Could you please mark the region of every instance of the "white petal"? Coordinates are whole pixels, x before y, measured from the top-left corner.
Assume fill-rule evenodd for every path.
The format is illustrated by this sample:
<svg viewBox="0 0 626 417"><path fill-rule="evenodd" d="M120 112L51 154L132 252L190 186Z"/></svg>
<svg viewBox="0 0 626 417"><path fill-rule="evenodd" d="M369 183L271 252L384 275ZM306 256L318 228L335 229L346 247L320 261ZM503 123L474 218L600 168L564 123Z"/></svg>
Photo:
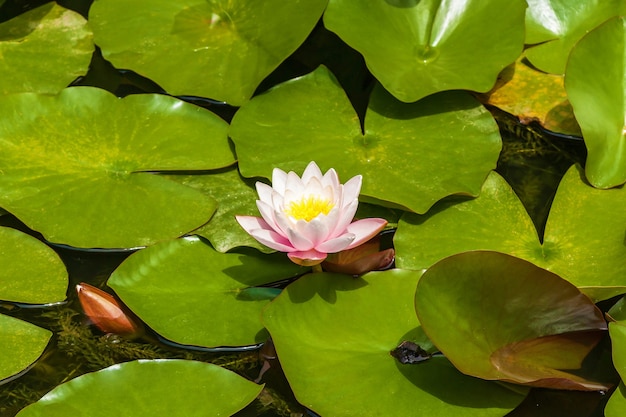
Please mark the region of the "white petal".
<svg viewBox="0 0 626 417"><path fill-rule="evenodd" d="M316 178L320 182L323 176L321 171L317 164L313 161L311 161L307 166L304 171L302 175L302 183L307 184L312 178Z"/></svg>
<svg viewBox="0 0 626 417"><path fill-rule="evenodd" d="M338 188L340 184L338 176L336 172L333 168L330 168L324 175L322 179L322 184L325 186L330 186L334 189Z"/></svg>
<svg viewBox="0 0 626 417"><path fill-rule="evenodd" d="M313 242L303 235L299 233L293 229L287 229L287 236L292 246L297 250L302 251L306 251L311 249L314 247Z"/></svg>
<svg viewBox="0 0 626 417"><path fill-rule="evenodd" d="M281 195L284 194L286 185L287 175L282 169L274 168L272 175L272 188Z"/></svg>
<svg viewBox="0 0 626 417"><path fill-rule="evenodd" d="M308 196L315 196L319 198L324 198L324 193L323 189L322 184L319 178L312 177L305 185L305 194Z"/></svg>
<svg viewBox="0 0 626 417"><path fill-rule="evenodd" d="M288 230L295 228L295 222L291 221L289 217L284 212L280 211L274 211L274 217L277 226L280 230L284 236L288 236Z"/></svg>
<svg viewBox="0 0 626 417"><path fill-rule="evenodd" d="M295 229L300 235L305 236L308 240L312 242L314 248L326 240L329 233L329 229L326 223L326 216L322 214L308 222L304 221L297 221Z"/></svg>
<svg viewBox="0 0 626 417"><path fill-rule="evenodd" d="M270 186L264 183L260 182L256 182L255 187L256 185L256 190L259 196L259 199L267 204L272 205L272 194L274 193L274 189Z"/></svg>
<svg viewBox="0 0 626 417"><path fill-rule="evenodd" d="M328 240L321 244L316 246L315 249L321 252L328 253L334 253L339 252L349 247L351 243L355 240L355 235L351 233L346 233L338 237Z"/></svg>
<svg viewBox="0 0 626 417"><path fill-rule="evenodd" d="M281 232L276 222L274 214L274 210L272 206L262 201L258 200L257 199L256 204L258 209L262 217L266 222L270 228L278 232ZM283 233L284 237L286 235Z"/></svg>
<svg viewBox="0 0 626 417"><path fill-rule="evenodd" d="M336 224L334 229L330 233L329 237L333 238L342 234L345 232L348 226L352 221L357 210L358 206L358 200L354 200L344 207L339 209L340 213L340 216Z"/></svg>
<svg viewBox="0 0 626 417"><path fill-rule="evenodd" d="M345 205L349 204L353 200L358 199L362 183L362 175L357 175L351 179L343 185L343 201Z"/></svg>
<svg viewBox="0 0 626 417"><path fill-rule="evenodd" d="M291 194L295 200L299 199L302 194L303 194L305 190L305 186L300 178L293 172L288 172L287 177L284 195L286 204L289 200L287 196Z"/></svg>

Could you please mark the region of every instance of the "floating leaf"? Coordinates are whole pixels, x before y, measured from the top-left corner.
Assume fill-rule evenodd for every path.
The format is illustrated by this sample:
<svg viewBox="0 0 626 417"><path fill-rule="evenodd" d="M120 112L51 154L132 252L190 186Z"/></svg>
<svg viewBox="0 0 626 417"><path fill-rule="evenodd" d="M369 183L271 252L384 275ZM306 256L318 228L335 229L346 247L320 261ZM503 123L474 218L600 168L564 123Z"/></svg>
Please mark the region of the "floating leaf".
<svg viewBox="0 0 626 417"><path fill-rule="evenodd" d="M370 70L386 89L399 99L406 102L416 101L436 92L455 89L487 91L494 85L498 73L517 58L522 51L524 35L524 20L525 2L517 0L493 0L488 2L477 0L455 0L443 2L434 0L423 0L412 3L410 7L399 7L390 1L349 0L330 0L324 16L324 23L327 28L336 33L349 45L362 54Z"/></svg>
<svg viewBox="0 0 626 417"><path fill-rule="evenodd" d="M600 310L574 286L561 278L526 261L497 252L478 251L457 254L438 262L426 271L418 284L415 298L416 312L425 332L441 352L463 373L483 379L500 380L534 386L583 390L606 390L608 386L562 371L579 369L584 358L598 342L606 329L606 323Z"/></svg>
<svg viewBox="0 0 626 417"><path fill-rule="evenodd" d="M564 88L564 77L561 75L547 74L530 67L521 59L503 70L494 89L480 97L481 101L499 108L518 117L521 123L526 125L532 122L537 122L543 127L551 131L569 135L582 136L581 132Z"/></svg>
<svg viewBox="0 0 626 417"><path fill-rule="evenodd" d="M516 406L524 397L495 384L461 375L444 357L436 357L415 365L402 364L390 353L404 341L410 341L419 345L424 350L432 352L432 345L421 329L414 313L413 296L419 272L391 270L369 273L360 278L328 273L306 275L288 286L263 312L263 322L271 334L282 367L299 402L323 416L368 416L379 415L408 416L412 415L455 416L501 416Z"/></svg>
<svg viewBox="0 0 626 417"><path fill-rule="evenodd" d="M304 41L321 16L327 0L301 0L285 2L281 0L186 0L173 2L169 0L137 0L130 8L125 0L96 0L90 9L89 22L93 28L96 44L101 47L104 57L120 68L130 69L157 82L170 94L202 96L226 102L238 106L248 100L262 80L268 75Z"/></svg>
<svg viewBox="0 0 626 417"><path fill-rule="evenodd" d="M626 386L622 381L616 390L614 391L606 405L604 411L604 417L622 417L625 409L626 409Z"/></svg>
<svg viewBox="0 0 626 417"><path fill-rule="evenodd" d="M35 238L12 228L0 227L0 274L0 300L34 304L46 304L58 302L65 300L68 283L68 274L63 263L53 250Z"/></svg>
<svg viewBox="0 0 626 417"><path fill-rule="evenodd" d="M527 0L528 6L526 17L526 44L540 44L526 50L525 55L533 65L543 71L555 74L564 74L567 60L571 49L578 40L590 30L611 17L626 12L626 8L624 2L620 0L590 0L572 3L568 0Z"/></svg>
<svg viewBox="0 0 626 417"><path fill-rule="evenodd" d="M79 76L86 74L94 49L91 32L85 19L77 13L51 2L0 24L0 95L19 92L29 92L55 94L59 92Z"/></svg>
<svg viewBox="0 0 626 417"><path fill-rule="evenodd" d="M262 333L263 327L260 322L260 310L272 298L248 292L241 293L247 288L291 277L303 272L301 268L290 262L284 254L262 255L257 254L219 253L196 236L161 243L134 253L122 263L110 277L108 284L131 310L159 334L168 339L181 344L215 347L251 345L265 340Z"/></svg>
<svg viewBox="0 0 626 417"><path fill-rule="evenodd" d="M208 239L216 250L224 252L240 246L252 247L266 253L273 251L250 236L235 220L235 215L243 215L260 216L255 201L259 198L252 182L244 179L240 176L236 167L227 171L208 175L168 175L167 178L203 192L217 201L218 205L217 210L209 223L193 232Z"/></svg>
<svg viewBox="0 0 626 417"><path fill-rule="evenodd" d="M480 249L503 252L529 261L558 275L584 290L588 288L593 293L596 300L609 298L617 294L626 292L623 278L626 274L626 248L623 243L626 214L623 208L626 204L626 189L598 190L584 183L577 168L572 166L564 176L557 191L548 219L542 245L538 239L537 233L523 207L506 182L497 173L492 173L484 184L479 198L467 201L438 206L430 213L424 216L406 213L401 220L395 237L396 259L398 267L418 270L427 268L443 258L461 252Z"/></svg>
<svg viewBox="0 0 626 417"><path fill-rule="evenodd" d="M599 188L608 188L623 184L626 180L626 151L623 146L626 136L626 95L624 86L626 85L626 18L613 18L590 32L580 40L571 52L565 77L567 92L582 130L588 155L585 166L587 177L590 183Z"/></svg>
<svg viewBox="0 0 626 417"><path fill-rule="evenodd" d="M57 96L44 96L26 93L0 97L0 113L4 115L0 123L0 204L30 227L40 232L50 241L78 247L99 247L120 248L142 246L182 235L206 223L215 210L215 201L202 193L146 171L215 169L232 164L234 159L226 137L227 124L212 113L171 97L160 95L134 95L119 99L103 90L87 87L73 87L65 90Z"/></svg>
<svg viewBox="0 0 626 417"><path fill-rule="evenodd" d="M0 380L10 377L17 374L26 369L40 357L47 345L52 333L47 330L15 318L0 314Z"/></svg>
<svg viewBox="0 0 626 417"><path fill-rule="evenodd" d="M232 372L215 365L196 361L178 360L141 360L114 365L97 372L83 375L56 387L37 402L27 407L18 413L18 417L87 417L102 417L114 415L120 417L137 417L163 415L174 417L229 416L244 408L258 395L263 387L247 380Z"/></svg>
<svg viewBox="0 0 626 417"><path fill-rule="evenodd" d="M501 146L499 132L491 115L471 96L463 92L442 93L411 104L401 103L378 86L372 94L365 119L365 135L361 131L358 117L333 75L322 65L312 73L276 86L268 92L254 98L237 112L231 124L230 135L236 146L241 174L246 177L259 176L269 178L274 167L300 173L312 159L324 170L334 167L344 180L359 174L364 175L362 195L384 205L407 208L422 214L438 200L450 194L464 194L477 195L486 175L495 165Z"/></svg>

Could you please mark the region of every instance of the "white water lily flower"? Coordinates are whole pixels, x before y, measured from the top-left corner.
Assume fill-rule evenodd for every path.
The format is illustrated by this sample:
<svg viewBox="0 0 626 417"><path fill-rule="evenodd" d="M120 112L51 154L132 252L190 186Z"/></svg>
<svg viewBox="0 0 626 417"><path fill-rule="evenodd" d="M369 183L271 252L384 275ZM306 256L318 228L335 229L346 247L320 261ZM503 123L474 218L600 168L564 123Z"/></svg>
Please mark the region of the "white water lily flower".
<svg viewBox="0 0 626 417"><path fill-rule="evenodd" d="M323 174L315 162L309 162L301 178L294 172L287 173L277 168L273 169L272 186L259 182L255 184L260 199L256 202L262 218L251 216L236 216L237 221L250 235L263 244L278 251L287 252L290 259L295 263L306 266L316 265L324 261L328 253L334 253L359 246L380 232L387 224L386 220L378 218L369 218L352 222L358 206L358 197L361 188L362 176L358 175L352 178L344 185L340 184L336 171L332 168Z"/></svg>

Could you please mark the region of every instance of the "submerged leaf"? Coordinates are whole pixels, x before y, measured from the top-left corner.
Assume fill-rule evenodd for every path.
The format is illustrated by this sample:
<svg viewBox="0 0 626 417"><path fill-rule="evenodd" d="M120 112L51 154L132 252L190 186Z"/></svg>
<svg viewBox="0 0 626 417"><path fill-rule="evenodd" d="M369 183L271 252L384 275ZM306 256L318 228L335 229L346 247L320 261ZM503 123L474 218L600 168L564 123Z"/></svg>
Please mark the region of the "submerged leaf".
<svg viewBox="0 0 626 417"><path fill-rule="evenodd" d="M198 361L178 360L140 360L114 365L99 371L80 376L56 387L37 402L27 407L18 413L18 417L108 417L113 415L120 417L144 417L159 415L175 417L229 416L244 408L259 394L263 386L255 384L232 372L215 365Z"/></svg>
<svg viewBox="0 0 626 417"><path fill-rule="evenodd" d="M412 104L399 102L379 86L373 90L365 119L365 133L361 132L358 116L332 74L323 66L308 75L286 82L251 100L238 111L231 124L230 135L236 146L241 174L246 177L270 177L274 167L298 172L312 160L316 161L324 171L334 166L342 179L363 175L362 198L392 207L404 208L420 213L427 211L436 201L451 194L477 195L487 173L495 166L501 147L500 135L492 116L469 94L462 92L441 93Z"/></svg>
<svg viewBox="0 0 626 417"><path fill-rule="evenodd" d="M206 223L215 210L216 202L202 193L164 178L149 171L220 169L235 162L226 135L227 124L213 113L171 97L160 95L131 95L121 100L103 90L87 87L72 87L57 96L44 96L26 93L0 97L0 113L4 115L0 123L0 205L50 241L78 247L124 248L141 246L180 236Z"/></svg>
<svg viewBox="0 0 626 417"><path fill-rule="evenodd" d="M368 67L381 84L398 99L407 102L414 102L436 92L457 89L487 91L492 87L499 72L517 58L522 51L524 34L524 18L525 2L518 0L456 0L443 2L435 0L423 0L400 6L391 1L349 0L330 0L324 16L324 25L340 36L345 42L363 55Z"/></svg>
<svg viewBox="0 0 626 417"><path fill-rule="evenodd" d="M463 373L487 380L500 380L533 386L582 390L607 390L609 386L563 371L579 369L585 357L605 333L607 327L601 311L573 285L551 273L523 260L497 252L477 251L454 255L435 264L425 272L418 284L415 299L416 312L425 332L441 352Z"/></svg>

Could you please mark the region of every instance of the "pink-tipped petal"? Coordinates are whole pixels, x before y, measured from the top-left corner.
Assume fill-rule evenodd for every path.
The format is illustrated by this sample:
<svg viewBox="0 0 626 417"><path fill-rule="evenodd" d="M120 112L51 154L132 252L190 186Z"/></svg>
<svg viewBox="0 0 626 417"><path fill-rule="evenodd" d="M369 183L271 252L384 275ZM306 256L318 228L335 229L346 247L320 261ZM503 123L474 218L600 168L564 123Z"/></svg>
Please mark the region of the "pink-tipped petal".
<svg viewBox="0 0 626 417"><path fill-rule="evenodd" d="M266 221L261 218L252 216L236 216L237 221L245 231L258 241L266 246L278 251L285 252L293 251L295 249L286 238L277 233L268 225Z"/></svg>
<svg viewBox="0 0 626 417"><path fill-rule="evenodd" d="M311 161L307 166L304 171L301 178L303 183L306 184L313 178L316 178L320 182L323 176L321 171L317 164L313 161Z"/></svg>
<svg viewBox="0 0 626 417"><path fill-rule="evenodd" d="M264 183L260 182L256 182L255 187L260 200L267 204L272 205L272 201L274 192L274 189L270 186Z"/></svg>
<svg viewBox="0 0 626 417"><path fill-rule="evenodd" d="M324 175L322 179L322 184L325 186L329 186L335 189L339 188L340 184L338 176L335 170L336 169L330 168Z"/></svg>
<svg viewBox="0 0 626 417"><path fill-rule="evenodd" d="M318 251L328 253L335 253L347 249L355 239L355 235L352 233L346 233L338 237L330 239L315 247Z"/></svg>
<svg viewBox="0 0 626 417"><path fill-rule="evenodd" d="M312 266L322 263L326 258L326 253L319 252L314 249L307 251L297 251L288 253L288 256L291 261L299 265L304 266Z"/></svg>
<svg viewBox="0 0 626 417"><path fill-rule="evenodd" d="M301 251L307 251L314 248L313 242L306 237L299 233L293 229L288 229L287 232L287 236L291 244L296 250ZM302 219L298 222L304 222Z"/></svg>
<svg viewBox="0 0 626 417"><path fill-rule="evenodd" d="M351 179L343 185L343 200L345 205L352 201L358 198L361 189L362 181L362 175L357 175Z"/></svg>
<svg viewBox="0 0 626 417"><path fill-rule="evenodd" d="M351 223L346 229L347 232L352 233L356 236L353 242L349 245L347 249L353 248L367 241L382 231L387 224L386 220L379 218L367 218Z"/></svg>
<svg viewBox="0 0 626 417"><path fill-rule="evenodd" d="M287 177L287 173L282 170L278 168L274 168L272 175L272 188L280 194L284 194L286 185Z"/></svg>
<svg viewBox="0 0 626 417"><path fill-rule="evenodd" d="M272 206L262 201L257 200L256 204L259 211L262 217L266 222L268 224L269 228L275 231L280 233L281 231L279 227L276 222L274 214L274 210Z"/></svg>
<svg viewBox="0 0 626 417"><path fill-rule="evenodd" d="M326 221L326 217L322 214L316 217L309 222L303 221L298 221L295 226L296 231L301 235L306 237L313 245L315 247L323 242L327 239L329 231Z"/></svg>

